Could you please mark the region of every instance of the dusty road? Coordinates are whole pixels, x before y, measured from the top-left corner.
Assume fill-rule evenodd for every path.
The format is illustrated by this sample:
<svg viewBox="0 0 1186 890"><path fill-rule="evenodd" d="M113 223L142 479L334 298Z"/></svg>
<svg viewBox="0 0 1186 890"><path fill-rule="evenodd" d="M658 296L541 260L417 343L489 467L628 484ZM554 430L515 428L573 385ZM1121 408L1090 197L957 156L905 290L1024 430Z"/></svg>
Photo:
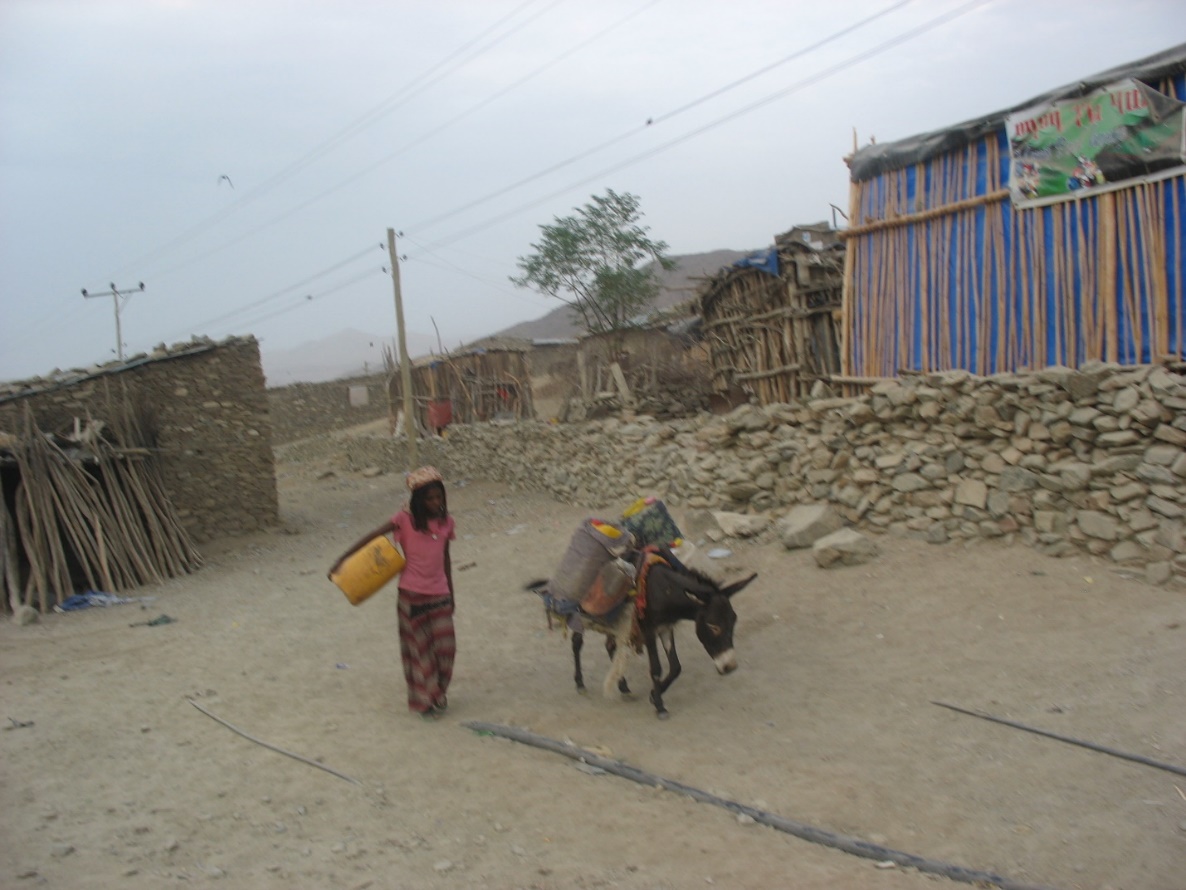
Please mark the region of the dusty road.
<svg viewBox="0 0 1186 890"><path fill-rule="evenodd" d="M998 873L1017 882L1076 888L1164 890L1186 886L1186 778L944 710L929 701L943 700L1166 762L1186 765L1186 593L1148 587L1087 558L1052 561L1016 545L941 546L881 537L882 556L870 566L827 571L775 544L731 543L733 557L696 562L725 580L752 569L761 575L737 600L739 671L719 678L687 627L678 634L686 672L665 698L673 717L660 723L645 700L613 701L574 693L568 642L546 626L538 601L521 585L552 570L577 522L594 511L484 483L450 486L450 505L457 518L458 660L449 716L433 725L407 715L398 663L394 596L385 591L354 608L324 579L325 568L341 548L388 515L401 497L398 477L318 476L324 465L280 465L284 530L206 546L207 567L197 574L133 593L154 601L47 617L34 626L1 625L0 886L75 888L214 886L253 888L876 888L882 890L961 885L837 852L743 820L726 811L607 775L590 775L562 756L465 730L467 719L507 724L589 748L659 775L792 819L937 861ZM191 700L256 739L322 763L358 785L240 736L190 705ZM594 639L587 649L586 676L597 685L605 658ZM645 687L644 662L636 660L629 675L636 690ZM144 625L162 614L174 623Z"/></svg>

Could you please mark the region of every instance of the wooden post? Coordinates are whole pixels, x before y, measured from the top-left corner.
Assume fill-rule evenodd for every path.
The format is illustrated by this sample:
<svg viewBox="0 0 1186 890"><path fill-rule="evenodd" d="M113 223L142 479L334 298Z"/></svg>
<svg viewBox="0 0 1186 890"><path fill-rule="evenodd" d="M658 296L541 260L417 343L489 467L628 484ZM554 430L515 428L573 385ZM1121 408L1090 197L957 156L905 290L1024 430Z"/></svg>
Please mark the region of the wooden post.
<svg viewBox="0 0 1186 890"><path fill-rule="evenodd" d="M411 372L411 360L407 349L398 261L394 229L387 228L387 238L391 264L400 358L400 367L403 398L404 426L408 443L408 470L418 467L417 448L418 425L415 419Z"/></svg>

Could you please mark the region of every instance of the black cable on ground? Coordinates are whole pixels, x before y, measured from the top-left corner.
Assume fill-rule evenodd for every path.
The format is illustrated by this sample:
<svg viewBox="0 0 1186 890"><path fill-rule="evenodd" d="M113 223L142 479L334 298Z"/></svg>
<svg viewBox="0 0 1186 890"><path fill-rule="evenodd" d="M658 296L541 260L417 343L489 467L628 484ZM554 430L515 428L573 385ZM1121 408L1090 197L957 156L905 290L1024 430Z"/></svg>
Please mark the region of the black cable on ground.
<svg viewBox="0 0 1186 890"><path fill-rule="evenodd" d="M995 874L932 860L884 847L853 837L839 834L795 821L717 796L691 786L655 775L616 760L605 758L583 749L524 730L497 724L467 720L462 725L476 732L505 738L553 752L649 787L657 787L687 796L697 801L718 806L804 840L836 849L859 857L881 861L892 861L896 864L965 883L989 885L1006 890L1045 890L1037 885L1021 883Z"/></svg>
<svg viewBox="0 0 1186 890"><path fill-rule="evenodd" d="M1059 734L988 714L937 701L930 701L935 705L960 713L1008 726L1120 758L1180 775L1186 776L1186 768L1154 760L1140 755L1132 754L1090 742Z"/></svg>

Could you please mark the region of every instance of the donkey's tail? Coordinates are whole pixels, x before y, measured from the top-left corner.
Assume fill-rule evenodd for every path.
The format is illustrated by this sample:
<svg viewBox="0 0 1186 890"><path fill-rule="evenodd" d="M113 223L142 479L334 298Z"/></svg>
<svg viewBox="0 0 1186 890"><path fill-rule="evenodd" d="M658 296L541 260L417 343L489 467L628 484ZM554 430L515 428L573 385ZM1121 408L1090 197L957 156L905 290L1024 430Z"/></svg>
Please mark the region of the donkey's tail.
<svg viewBox="0 0 1186 890"><path fill-rule="evenodd" d="M548 583L548 579L538 579L528 583L524 588L525 591L533 592L539 594L541 593Z"/></svg>

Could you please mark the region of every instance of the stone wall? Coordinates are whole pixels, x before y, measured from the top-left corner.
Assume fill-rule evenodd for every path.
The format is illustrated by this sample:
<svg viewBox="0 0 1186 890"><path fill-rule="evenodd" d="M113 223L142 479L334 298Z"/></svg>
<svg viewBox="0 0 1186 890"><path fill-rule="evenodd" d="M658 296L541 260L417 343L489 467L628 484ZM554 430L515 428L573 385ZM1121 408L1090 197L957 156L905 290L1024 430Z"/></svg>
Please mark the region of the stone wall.
<svg viewBox="0 0 1186 890"><path fill-rule="evenodd" d="M129 407L150 423L165 486L184 526L195 541L250 531L278 522L278 506L270 422L257 340L252 337L231 339L219 343L187 344L114 365L11 385L0 396L0 430L20 434L27 405L40 429L47 431L69 430L76 418L101 420L114 425Z"/></svg>
<svg viewBox="0 0 1186 890"><path fill-rule="evenodd" d="M912 376L884 382L858 398L740 408L727 415L662 422L646 417L567 424L528 423L457 426L430 453L451 478L476 477L547 492L563 501L620 507L639 495L656 494L675 507L699 507L780 516L796 503L831 503L851 523L863 529L918 536L933 542L981 537L1011 537L1055 556L1087 551L1138 571L1151 583L1186 583L1186 377L1167 368L1094 364L1078 370L1051 368L1031 374L978 378L961 371ZM350 465L398 467L402 449L389 439L350 443Z"/></svg>
<svg viewBox="0 0 1186 890"><path fill-rule="evenodd" d="M385 373L343 379L315 384L301 383L269 389L267 395L272 421L274 442L286 443L331 430L340 429L389 417ZM365 387L368 405L351 405L350 391L352 387Z"/></svg>

